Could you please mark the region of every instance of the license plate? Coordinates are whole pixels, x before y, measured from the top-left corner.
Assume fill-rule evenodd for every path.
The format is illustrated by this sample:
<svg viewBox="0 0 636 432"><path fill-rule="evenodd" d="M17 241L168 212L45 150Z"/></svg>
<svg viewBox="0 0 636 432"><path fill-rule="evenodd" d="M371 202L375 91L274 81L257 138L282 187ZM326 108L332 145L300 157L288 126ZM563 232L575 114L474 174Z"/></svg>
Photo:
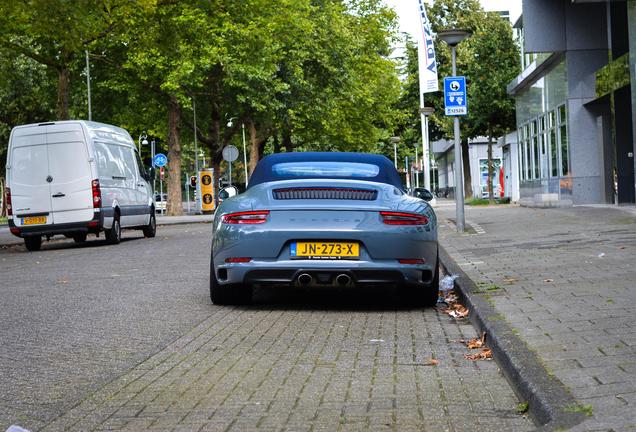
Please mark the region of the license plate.
<svg viewBox="0 0 636 432"><path fill-rule="evenodd" d="M46 224L47 220L47 216L30 216L26 217L22 217L22 225L31 225Z"/></svg>
<svg viewBox="0 0 636 432"><path fill-rule="evenodd" d="M321 259L339 259L343 258L350 259L355 259L359 258L359 244L354 242L296 242L291 244L291 258L298 258Z"/></svg>

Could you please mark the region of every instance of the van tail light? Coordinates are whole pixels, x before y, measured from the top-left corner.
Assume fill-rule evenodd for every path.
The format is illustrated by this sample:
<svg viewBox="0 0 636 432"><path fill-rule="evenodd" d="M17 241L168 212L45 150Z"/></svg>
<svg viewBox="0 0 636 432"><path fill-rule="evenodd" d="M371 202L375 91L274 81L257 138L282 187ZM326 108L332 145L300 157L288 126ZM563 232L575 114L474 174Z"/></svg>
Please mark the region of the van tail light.
<svg viewBox="0 0 636 432"><path fill-rule="evenodd" d="M7 212L7 216L12 216L12 204L10 188L6 188L6 202Z"/></svg>
<svg viewBox="0 0 636 432"><path fill-rule="evenodd" d="M386 211L381 211L380 214L382 218L383 223L390 225L426 225L429 223L429 219L423 215L411 213L398 212Z"/></svg>
<svg viewBox="0 0 636 432"><path fill-rule="evenodd" d="M101 191L100 187L99 180L95 179L96 180L92 180L92 187L93 207L96 208L100 208L102 203L101 195Z"/></svg>
<svg viewBox="0 0 636 432"><path fill-rule="evenodd" d="M258 224L265 223L270 212L269 210L258 210L256 211L248 211L232 213L227 214L222 216L222 222L226 224Z"/></svg>

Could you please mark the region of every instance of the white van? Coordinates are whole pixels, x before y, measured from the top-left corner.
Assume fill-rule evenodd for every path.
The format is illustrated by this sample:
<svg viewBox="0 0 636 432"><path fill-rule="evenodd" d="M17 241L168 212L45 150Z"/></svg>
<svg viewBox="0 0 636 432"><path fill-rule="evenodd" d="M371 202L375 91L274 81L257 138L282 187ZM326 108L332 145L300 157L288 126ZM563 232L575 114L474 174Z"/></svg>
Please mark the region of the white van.
<svg viewBox="0 0 636 432"><path fill-rule="evenodd" d="M40 250L43 235L47 238L59 234L71 237L78 243L86 240L87 234L97 234L104 230L108 243L117 244L121 240L121 228L142 229L145 237L155 237L156 225L152 189L131 136L126 130L114 126L88 121L60 121L55 122L18 126L13 129L10 136L6 169L8 216L9 227L13 234L24 239L27 250Z"/></svg>

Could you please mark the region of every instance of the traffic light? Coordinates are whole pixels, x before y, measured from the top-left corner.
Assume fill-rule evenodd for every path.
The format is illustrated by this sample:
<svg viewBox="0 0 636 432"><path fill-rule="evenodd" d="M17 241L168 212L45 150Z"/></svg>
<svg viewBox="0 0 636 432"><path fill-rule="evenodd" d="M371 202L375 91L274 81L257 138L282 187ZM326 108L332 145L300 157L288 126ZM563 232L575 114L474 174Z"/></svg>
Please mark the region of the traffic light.
<svg viewBox="0 0 636 432"><path fill-rule="evenodd" d="M195 176L191 176L190 179L190 187L195 188L196 188L197 181L197 177Z"/></svg>

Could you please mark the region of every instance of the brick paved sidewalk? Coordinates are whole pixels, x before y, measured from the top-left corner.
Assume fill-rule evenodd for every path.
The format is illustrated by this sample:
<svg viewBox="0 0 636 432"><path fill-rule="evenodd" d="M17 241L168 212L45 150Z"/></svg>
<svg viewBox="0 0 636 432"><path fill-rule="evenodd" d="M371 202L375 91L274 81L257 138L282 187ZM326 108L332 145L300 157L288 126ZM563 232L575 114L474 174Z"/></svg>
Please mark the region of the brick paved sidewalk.
<svg viewBox="0 0 636 432"><path fill-rule="evenodd" d="M566 209L531 209L512 206L466 207L467 233L458 235L453 222L455 215L454 202L442 200L436 210L440 225L440 243L478 287L479 295L486 297L544 363L545 367L569 388L591 417L573 430L636 430L636 321L634 317L636 294L636 214L618 209L597 207L578 207Z"/></svg>
<svg viewBox="0 0 636 432"><path fill-rule="evenodd" d="M178 340L97 392L42 429L46 431L102 430L199 431L445 431L522 431L534 429L530 420L516 413L518 401L493 362L470 362L463 357L467 349L456 341L476 336L475 330L465 321L457 322L441 312L428 308L424 310L397 310L321 308L304 305L275 308L265 305L246 308L215 308L216 312ZM427 358L439 359L439 366L427 366Z"/></svg>

